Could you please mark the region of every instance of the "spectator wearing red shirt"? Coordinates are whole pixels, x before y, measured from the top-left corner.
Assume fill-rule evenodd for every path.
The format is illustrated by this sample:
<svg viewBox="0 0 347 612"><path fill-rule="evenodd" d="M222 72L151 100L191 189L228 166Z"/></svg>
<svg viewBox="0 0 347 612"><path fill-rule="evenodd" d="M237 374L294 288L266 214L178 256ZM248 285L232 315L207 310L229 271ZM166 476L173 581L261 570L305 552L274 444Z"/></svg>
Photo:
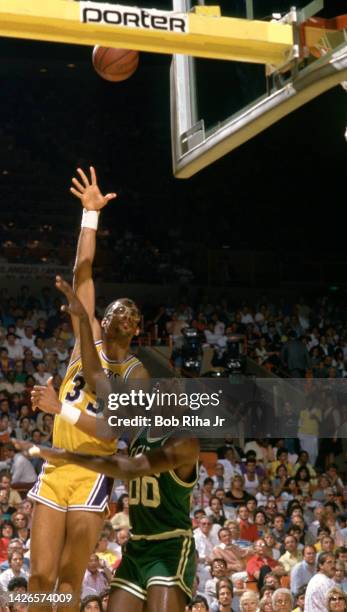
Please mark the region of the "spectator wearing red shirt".
<svg viewBox="0 0 347 612"><path fill-rule="evenodd" d="M274 569L279 570L279 574L282 575L285 573L283 568L277 561L270 557L266 554L266 550L267 550L265 541L262 539L258 539L255 543L255 554L248 560L246 568L248 575L250 581L258 581L260 575L260 571L263 567L267 566L276 573Z"/></svg>
<svg viewBox="0 0 347 612"><path fill-rule="evenodd" d="M238 509L238 516L240 528L240 537L242 540L246 540L250 542L254 542L259 536L259 534L256 525L249 521L249 511L246 505L240 505Z"/></svg>

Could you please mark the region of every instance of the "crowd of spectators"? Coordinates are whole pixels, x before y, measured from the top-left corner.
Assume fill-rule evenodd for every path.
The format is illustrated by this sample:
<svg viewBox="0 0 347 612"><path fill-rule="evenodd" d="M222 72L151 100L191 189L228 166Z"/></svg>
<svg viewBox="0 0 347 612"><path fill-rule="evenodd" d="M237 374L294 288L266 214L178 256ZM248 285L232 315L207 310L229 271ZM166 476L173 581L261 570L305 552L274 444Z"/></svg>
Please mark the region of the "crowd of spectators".
<svg viewBox="0 0 347 612"><path fill-rule="evenodd" d="M118 282L162 284L169 283L180 283L185 284L194 280L194 275L188 263L189 259L188 246L178 239L174 232L172 236L165 236L165 240L155 240L145 239L142 235L129 230L120 233L101 228L98 233L98 249L96 259L96 271L102 270L102 276L109 281ZM18 221L11 220L0 223L0 263L35 265L60 265L72 267L75 254L76 238L76 232L74 226L70 224L54 223L37 224L30 220ZM114 267L114 260L118 262Z"/></svg>
<svg viewBox="0 0 347 612"><path fill-rule="evenodd" d="M241 448L233 438L227 438L223 446L216 450L216 461L207 474L202 456L198 484L193 495L192 513L195 539L198 555L196 604L191 604L190 610L233 611L264 610L269 612L292 611L318 612L337 609L347 610L347 539L346 490L334 464L327 464L324 472L313 466L307 452L290 453L284 446L284 440L248 440Z"/></svg>
<svg viewBox="0 0 347 612"><path fill-rule="evenodd" d="M147 322L147 328L153 332L154 327L159 338L164 342L170 334L175 349L181 349L184 339L183 328L192 327L198 330L202 345L213 347L215 354L215 365L222 362L230 340L242 344L242 351L246 353L260 365L272 372L296 378L345 378L347 374L346 362L347 358L347 320L341 305L324 296L311 301L306 301L301 297L296 304L282 299L280 304L267 300L256 305L248 303L231 305L227 299L222 299L217 303L210 303L207 299L193 306L188 302L183 302L176 307L163 305Z"/></svg>

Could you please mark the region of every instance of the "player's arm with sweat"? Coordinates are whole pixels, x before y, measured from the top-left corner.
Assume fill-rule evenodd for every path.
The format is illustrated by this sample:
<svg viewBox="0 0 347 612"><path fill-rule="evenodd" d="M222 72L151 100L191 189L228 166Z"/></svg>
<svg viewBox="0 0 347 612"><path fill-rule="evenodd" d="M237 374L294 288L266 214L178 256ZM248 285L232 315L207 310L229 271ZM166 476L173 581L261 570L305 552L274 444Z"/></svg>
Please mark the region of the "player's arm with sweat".
<svg viewBox="0 0 347 612"><path fill-rule="evenodd" d="M95 291L92 273L92 267L95 255L96 247L96 234L97 230L99 213L107 204L112 199L116 197L116 193L110 193L104 196L98 187L95 169L90 166L90 180L83 170L78 167L77 171L80 177L72 179L73 186L70 190L72 194L80 200L83 207L81 229L78 241L76 257L73 274L73 286L77 296L80 300L87 312L92 326L94 338L99 340L100 336L100 327L95 318ZM79 351L78 343L79 333L79 325L78 321L74 315L72 315L72 322L76 340L76 344L72 358L76 357Z"/></svg>
<svg viewBox="0 0 347 612"><path fill-rule="evenodd" d="M182 480L190 480L199 456L199 442L194 438L171 438L160 448L132 457L121 455L98 457L74 453L59 449L53 449L35 446L28 452L32 455L38 455L46 459L59 458L108 476L115 479L130 480L136 478L174 470Z"/></svg>

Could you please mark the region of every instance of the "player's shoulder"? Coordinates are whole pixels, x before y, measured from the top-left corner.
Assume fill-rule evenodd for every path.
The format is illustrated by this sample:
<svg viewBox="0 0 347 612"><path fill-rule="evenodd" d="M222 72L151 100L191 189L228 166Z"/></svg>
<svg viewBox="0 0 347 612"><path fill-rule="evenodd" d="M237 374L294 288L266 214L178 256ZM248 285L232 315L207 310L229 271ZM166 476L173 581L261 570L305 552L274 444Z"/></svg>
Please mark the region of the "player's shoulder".
<svg viewBox="0 0 347 612"><path fill-rule="evenodd" d="M126 380L148 380L150 377L149 373L139 358L135 355L133 355L128 367L126 374Z"/></svg>
<svg viewBox="0 0 347 612"><path fill-rule="evenodd" d="M199 440L188 433L182 432L182 434L174 433L163 441L162 448L167 451L171 452L180 457L181 463L193 463L199 458L200 448Z"/></svg>

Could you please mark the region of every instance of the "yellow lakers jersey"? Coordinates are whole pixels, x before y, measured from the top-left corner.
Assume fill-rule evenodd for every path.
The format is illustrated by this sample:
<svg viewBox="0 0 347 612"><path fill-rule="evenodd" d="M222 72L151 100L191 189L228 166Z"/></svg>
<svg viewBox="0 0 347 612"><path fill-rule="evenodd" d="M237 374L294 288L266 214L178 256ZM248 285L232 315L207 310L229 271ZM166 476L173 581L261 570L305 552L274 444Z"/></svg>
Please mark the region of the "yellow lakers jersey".
<svg viewBox="0 0 347 612"><path fill-rule="evenodd" d="M88 453L96 455L106 455L115 453L115 440L102 440L84 433L75 426L70 424L65 421L58 415L55 416L53 435L53 446L75 452ZM75 407L79 409L83 412L96 418L97 411L95 394L89 388L83 376L81 357L78 357L70 363L63 381L60 388L59 397L61 402L69 402ZM113 360L109 360L102 350L102 340L95 344L103 369L108 377L120 376L126 381L133 370L142 364L133 354L122 362L118 362Z"/></svg>

